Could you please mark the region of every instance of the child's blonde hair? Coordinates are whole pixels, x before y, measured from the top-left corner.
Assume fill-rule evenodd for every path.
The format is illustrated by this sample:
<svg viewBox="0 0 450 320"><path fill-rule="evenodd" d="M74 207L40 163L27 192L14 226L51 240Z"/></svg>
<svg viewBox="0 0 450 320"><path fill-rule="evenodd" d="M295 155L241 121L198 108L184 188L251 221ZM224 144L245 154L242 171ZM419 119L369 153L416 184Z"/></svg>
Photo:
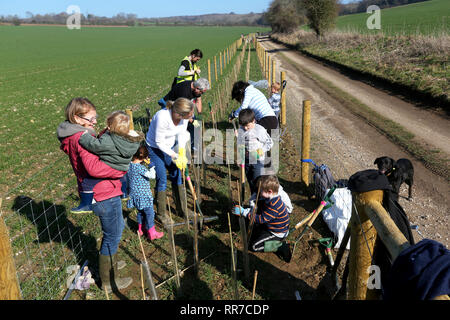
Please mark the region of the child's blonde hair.
<svg viewBox="0 0 450 320"><path fill-rule="evenodd" d="M75 117L76 116L82 117L92 110L96 110L96 109L93 103L86 98L76 97L78 98L73 98L67 105L65 111L66 120L70 122L70 123L77 124Z"/></svg>
<svg viewBox="0 0 450 320"><path fill-rule="evenodd" d="M280 91L281 86L279 82L274 82L272 85L272 89L275 89L276 91Z"/></svg>
<svg viewBox="0 0 450 320"><path fill-rule="evenodd" d="M107 127L108 127L110 132L125 135L129 133L130 129L130 118L125 112L121 111L115 111L108 116L106 122Z"/></svg>
<svg viewBox="0 0 450 320"><path fill-rule="evenodd" d="M267 192L271 190L273 193L277 194L279 189L279 181L276 175L268 175L266 176L261 176L258 180L258 185L260 184L261 191Z"/></svg>
<svg viewBox="0 0 450 320"><path fill-rule="evenodd" d="M193 102L186 98L179 98L174 101L176 102L170 101L169 100L166 104L166 108L184 117L188 115L194 110L194 106Z"/></svg>

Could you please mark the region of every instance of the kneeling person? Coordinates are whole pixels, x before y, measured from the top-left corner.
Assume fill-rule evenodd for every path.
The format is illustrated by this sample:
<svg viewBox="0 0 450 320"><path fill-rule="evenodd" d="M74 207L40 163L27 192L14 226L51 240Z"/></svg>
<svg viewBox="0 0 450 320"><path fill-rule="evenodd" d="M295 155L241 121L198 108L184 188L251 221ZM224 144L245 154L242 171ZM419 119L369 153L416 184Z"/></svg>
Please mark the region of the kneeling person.
<svg viewBox="0 0 450 320"><path fill-rule="evenodd" d="M235 207L234 214L238 215L242 214L255 224L253 228L252 235L250 242L250 250L257 252L275 252L281 256L288 263L291 257L289 246L285 240L289 233L289 228L290 218L288 210L278 193L279 187L279 182L277 176L271 175L269 176L262 176L260 181L261 195L264 201L257 201L262 205L258 207L256 213L252 212L252 208L244 209L241 207Z"/></svg>

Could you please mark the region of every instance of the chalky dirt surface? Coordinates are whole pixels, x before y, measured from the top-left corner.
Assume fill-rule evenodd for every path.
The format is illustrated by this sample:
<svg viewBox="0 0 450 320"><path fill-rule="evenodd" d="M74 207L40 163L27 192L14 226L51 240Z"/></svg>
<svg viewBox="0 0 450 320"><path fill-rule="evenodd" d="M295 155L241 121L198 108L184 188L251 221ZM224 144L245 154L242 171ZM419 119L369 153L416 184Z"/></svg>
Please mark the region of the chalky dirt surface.
<svg viewBox="0 0 450 320"><path fill-rule="evenodd" d="M373 163L376 158L382 156L389 156L395 159L408 158L413 162L415 171L412 202L407 200L407 185L403 185L400 191L400 203L410 219L411 224L419 225L419 231L424 237L438 241L449 247L449 230L448 207L450 192L449 184L445 179L432 173L419 162L390 141L375 128L350 112L340 103L319 88L316 82L302 73L305 69L326 79L375 111L396 122L415 135L415 139L428 147L441 150L448 158L450 146L450 127L448 119L431 112L419 108L385 92L350 78L314 60L267 39L260 39L262 45L271 52L276 61L277 70L287 70L287 126L294 138L299 155L301 148L301 132L302 100L311 100L312 105L311 118L311 157L317 164L324 163L330 167L335 179L347 179L358 171L376 168ZM413 231L416 241L420 241L422 237L418 232Z"/></svg>

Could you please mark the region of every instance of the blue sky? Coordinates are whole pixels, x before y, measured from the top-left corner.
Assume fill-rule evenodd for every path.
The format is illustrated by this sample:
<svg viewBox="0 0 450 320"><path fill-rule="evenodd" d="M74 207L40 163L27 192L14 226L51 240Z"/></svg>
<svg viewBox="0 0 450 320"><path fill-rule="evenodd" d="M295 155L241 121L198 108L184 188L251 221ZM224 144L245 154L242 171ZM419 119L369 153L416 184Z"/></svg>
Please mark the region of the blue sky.
<svg viewBox="0 0 450 320"><path fill-rule="evenodd" d="M55 13L65 12L69 5L76 5L80 7L81 13L86 14L88 13L97 15L110 17L119 13L132 13L137 14L139 18L148 17L161 17L185 15L195 15L211 13L227 13L232 12L239 13L262 12L268 8L271 0L196 0L192 1L172 0L159 1L153 0L67 0L0 0L0 15L12 15L16 14L23 18L26 17L26 12L28 11L34 14Z"/></svg>

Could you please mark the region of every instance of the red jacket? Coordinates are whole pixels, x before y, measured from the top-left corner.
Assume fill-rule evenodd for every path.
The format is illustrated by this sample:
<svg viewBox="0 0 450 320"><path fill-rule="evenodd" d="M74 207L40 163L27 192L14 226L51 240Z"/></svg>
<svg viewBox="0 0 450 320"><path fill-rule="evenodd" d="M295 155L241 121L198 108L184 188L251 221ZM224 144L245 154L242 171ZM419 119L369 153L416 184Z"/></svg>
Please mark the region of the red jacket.
<svg viewBox="0 0 450 320"><path fill-rule="evenodd" d="M79 192L81 189L81 183L85 177L90 176L94 178L99 178L108 179L102 181L95 186L93 190L94 194L94 199L98 202L122 195L120 178L126 174L126 172L113 169L99 159L97 155L91 153L82 147L79 143L79 139L83 132L78 132L71 136L64 138L61 142L61 149L68 155L75 174L77 178Z"/></svg>

